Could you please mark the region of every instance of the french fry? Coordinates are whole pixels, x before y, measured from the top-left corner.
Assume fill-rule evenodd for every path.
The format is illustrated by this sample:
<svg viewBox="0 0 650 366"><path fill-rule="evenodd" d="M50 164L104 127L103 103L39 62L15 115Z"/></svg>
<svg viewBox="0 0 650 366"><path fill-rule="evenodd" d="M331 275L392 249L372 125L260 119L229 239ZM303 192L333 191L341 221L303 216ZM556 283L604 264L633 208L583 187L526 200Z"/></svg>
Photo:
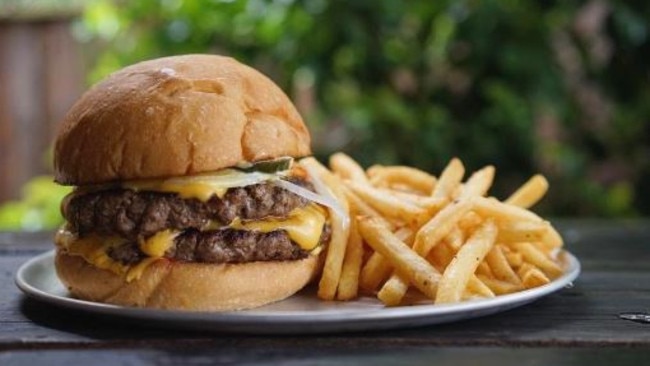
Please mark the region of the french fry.
<svg viewBox="0 0 650 366"><path fill-rule="evenodd" d="M469 200L460 200L447 206L422 227L416 235L414 247L417 253L426 257L431 249L435 246L445 237L450 233L461 218L473 208L473 201Z"/></svg>
<svg viewBox="0 0 650 366"><path fill-rule="evenodd" d="M457 252L465 241L465 236L463 230L456 226L450 232L444 239L447 244L456 252Z"/></svg>
<svg viewBox="0 0 650 366"><path fill-rule="evenodd" d="M391 274L393 267L380 253L375 251L370 257L362 269L360 277L360 285L365 291L374 292L380 284L386 280ZM404 227L395 232L395 236L400 240L408 244L406 245L412 244L414 232L408 228Z"/></svg>
<svg viewBox="0 0 650 366"><path fill-rule="evenodd" d="M472 274L469 279L465 291L483 298L491 298L495 297L495 293L478 277L476 275Z"/></svg>
<svg viewBox="0 0 650 366"><path fill-rule="evenodd" d="M343 179L347 179L352 180L368 183L368 180L366 176L365 172L357 162L347 155L339 152L334 154L330 157L329 164L332 169L332 171Z"/></svg>
<svg viewBox="0 0 650 366"><path fill-rule="evenodd" d="M382 222L386 226L390 229L394 229L395 225L391 221L387 220L378 212L359 197L346 186L343 186L343 190L351 208L351 211L355 212L360 215L372 217L376 218Z"/></svg>
<svg viewBox="0 0 650 366"><path fill-rule="evenodd" d="M522 284L519 278L508 262L504 254L500 245L495 245L485 258L485 261L489 266L496 279L502 281L508 282L517 285Z"/></svg>
<svg viewBox="0 0 650 366"><path fill-rule="evenodd" d="M387 195L380 190L369 185L353 181L347 181L346 184L356 194L367 202L384 216L395 219L410 222L417 220L417 218L426 213L424 209L413 204L407 203L392 196Z"/></svg>
<svg viewBox="0 0 650 366"><path fill-rule="evenodd" d="M481 274L485 276L492 277L494 277L494 275L489 265L484 261L478 265L478 266L475 273L477 274Z"/></svg>
<svg viewBox="0 0 650 366"><path fill-rule="evenodd" d="M387 187L404 186L427 195L430 195L436 184L436 178L431 174L415 168L404 166L384 166L376 165L368 168L367 173L372 183Z"/></svg>
<svg viewBox="0 0 650 366"><path fill-rule="evenodd" d="M493 221L489 220L484 223L468 240L461 248L452 261L445 270L440 281L435 299L435 303L451 303L460 301L463 291L479 264L495 244L494 243L498 230Z"/></svg>
<svg viewBox="0 0 650 366"><path fill-rule="evenodd" d="M538 216L532 212L522 208L515 206L503 203L494 199L482 197L473 197L474 205L474 210L480 215L493 218L498 222L501 221L509 222L514 221L533 221L542 222L543 220Z"/></svg>
<svg viewBox="0 0 650 366"><path fill-rule="evenodd" d="M437 212L448 203L448 198L436 198L425 196L418 195L411 193L404 192L391 189L379 189L387 195L391 195L397 199L399 199L409 203L410 204L423 208L430 212Z"/></svg>
<svg viewBox="0 0 650 366"><path fill-rule="evenodd" d="M508 263L513 269L517 269L518 268L524 263L522 254L517 252L513 252L509 253L506 253L505 256Z"/></svg>
<svg viewBox="0 0 650 366"><path fill-rule="evenodd" d="M404 296L408 289L409 285L405 280L398 276L392 276L381 289L377 294L377 298L381 301L388 306L395 306L400 305Z"/></svg>
<svg viewBox="0 0 650 366"><path fill-rule="evenodd" d="M513 243L525 241L538 241L542 240L550 229L548 222L528 221L511 221L507 222L499 223L499 235L497 241L501 243Z"/></svg>
<svg viewBox="0 0 650 366"><path fill-rule="evenodd" d="M491 186L494 178L495 170L493 166L489 165L474 173L470 177L465 184L461 187L461 191L460 198L469 198L477 196L484 196L487 192Z"/></svg>
<svg viewBox="0 0 650 366"><path fill-rule="evenodd" d="M333 300L336 294L340 279L350 228L347 218L342 217L334 210L330 208L330 221L332 229L332 233L330 241L328 245L324 265L319 284L318 293L319 298L326 300ZM349 212L348 202L345 195L343 186L339 178L330 172L316 160L313 158L307 158L300 161L301 165L305 166L309 171L319 175L319 177L328 188L346 212Z"/></svg>
<svg viewBox="0 0 650 366"><path fill-rule="evenodd" d="M356 298L358 294L359 284L359 276L361 268L363 256L363 244L362 239L358 231L356 220L351 220L350 227L350 233L346 249L339 282L337 294L338 300L346 301Z"/></svg>
<svg viewBox="0 0 650 366"><path fill-rule="evenodd" d="M536 203L544 196L548 189L549 184L545 177L541 175L536 175L532 177L506 200L505 203L525 208L531 207Z"/></svg>
<svg viewBox="0 0 650 366"><path fill-rule="evenodd" d="M361 218L359 222L360 233L366 242L376 251L382 254L394 267L399 275L412 284L427 296L431 298L435 297L440 274L434 267L423 258L416 253L392 233L384 226L372 218Z"/></svg>
<svg viewBox="0 0 650 366"><path fill-rule="evenodd" d="M524 260L534 265L543 271L548 277L553 278L559 277L563 272L559 265L558 265L550 259L541 251L532 244L527 242L515 244L516 248L523 256Z"/></svg>
<svg viewBox="0 0 650 366"><path fill-rule="evenodd" d="M523 286L527 289L538 287L546 284L550 282L550 279L539 269L528 263L524 263L519 269L517 273L520 276Z"/></svg>
<svg viewBox="0 0 650 366"><path fill-rule="evenodd" d="M444 169L432 193L432 197L437 198L453 198L453 195L459 186L465 173L465 169L461 161L457 158L453 158Z"/></svg>
<svg viewBox="0 0 650 366"><path fill-rule="evenodd" d="M494 294L499 295L507 294L512 293L519 291L523 288L523 285L518 285L513 283L500 280L483 275L479 274L478 277Z"/></svg>

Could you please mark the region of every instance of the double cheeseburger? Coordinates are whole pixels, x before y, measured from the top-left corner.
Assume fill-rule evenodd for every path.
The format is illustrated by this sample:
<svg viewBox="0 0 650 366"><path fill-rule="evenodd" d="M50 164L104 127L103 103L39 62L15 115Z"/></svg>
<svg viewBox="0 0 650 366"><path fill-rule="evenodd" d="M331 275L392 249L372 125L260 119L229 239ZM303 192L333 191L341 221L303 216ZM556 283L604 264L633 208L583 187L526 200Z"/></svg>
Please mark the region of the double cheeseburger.
<svg viewBox="0 0 650 366"><path fill-rule="evenodd" d="M116 72L86 92L67 114L55 143L54 159L55 177L57 183L76 186L61 204L66 223L56 234L56 272L73 296L87 300L130 306L195 310L235 310L255 307L286 298L304 287L319 270L318 252L329 240L328 214L308 175L296 161L310 154L310 135L297 111L285 94L270 80L259 72L232 59L213 55L187 55L157 59L136 64Z"/></svg>

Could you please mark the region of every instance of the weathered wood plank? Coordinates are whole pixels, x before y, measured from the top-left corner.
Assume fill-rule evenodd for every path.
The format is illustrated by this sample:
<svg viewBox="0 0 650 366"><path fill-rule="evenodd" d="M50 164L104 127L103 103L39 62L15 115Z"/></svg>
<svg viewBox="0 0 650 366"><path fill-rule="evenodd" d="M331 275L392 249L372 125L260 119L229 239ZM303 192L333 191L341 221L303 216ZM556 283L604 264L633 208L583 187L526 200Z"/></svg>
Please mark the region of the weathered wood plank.
<svg viewBox="0 0 650 366"><path fill-rule="evenodd" d="M23 365L40 364L68 366L73 359L75 364L100 365L149 365L172 364L195 365L230 365L235 364L258 365L276 365L280 364L299 365L353 365L368 364L377 366L386 365L478 365L494 366L513 365L529 366L564 365L646 365L650 353L649 349L639 349L585 348L579 349L557 348L521 348L517 349L496 347L411 347L389 346L379 349L371 345L359 345L349 348L329 347L313 343L303 348L286 346L266 349L254 349L239 347L220 348L176 346L152 349L62 350L51 350L38 352L12 351L0 355L0 363L4 365Z"/></svg>

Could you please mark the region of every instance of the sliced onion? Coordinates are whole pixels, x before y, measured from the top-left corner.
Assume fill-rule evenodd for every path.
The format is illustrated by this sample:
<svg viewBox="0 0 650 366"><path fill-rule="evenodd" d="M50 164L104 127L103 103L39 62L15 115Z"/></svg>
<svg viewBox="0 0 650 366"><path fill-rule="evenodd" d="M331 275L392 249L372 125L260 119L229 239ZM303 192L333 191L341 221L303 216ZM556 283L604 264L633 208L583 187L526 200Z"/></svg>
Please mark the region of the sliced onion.
<svg viewBox="0 0 650 366"><path fill-rule="evenodd" d="M350 219L349 216L327 186L322 182L317 173L313 171L310 167L303 165L303 167L309 175L316 191L318 195L302 187L296 185L290 182L283 181L298 188L302 191L306 191L311 196L317 197L318 200L309 198L309 197L298 192L283 186L284 188L313 201L328 207L332 209L336 215L340 217L344 226L347 227Z"/></svg>

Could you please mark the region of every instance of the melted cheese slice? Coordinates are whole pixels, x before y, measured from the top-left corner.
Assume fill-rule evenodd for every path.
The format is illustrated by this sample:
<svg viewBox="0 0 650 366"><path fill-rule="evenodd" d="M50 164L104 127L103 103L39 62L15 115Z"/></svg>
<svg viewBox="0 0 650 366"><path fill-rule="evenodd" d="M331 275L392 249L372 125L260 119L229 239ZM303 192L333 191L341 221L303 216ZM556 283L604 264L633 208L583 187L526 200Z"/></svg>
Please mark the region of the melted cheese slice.
<svg viewBox="0 0 650 366"><path fill-rule="evenodd" d="M234 220L230 227L237 229L242 229L255 231L268 232L279 230L285 230L291 239L303 249L307 251L311 251L318 246L326 218L324 211L321 207L315 204L311 204L303 208L293 210L287 219L270 219L254 221L242 221L238 219Z"/></svg>
<svg viewBox="0 0 650 366"><path fill-rule="evenodd" d="M275 175L257 172L248 173L230 169L225 169L215 173L205 174L183 177L176 177L167 179L135 181L126 182L122 184L123 187L139 191L156 191L161 192L176 193L183 198L195 198L204 201L208 201L214 194L221 198L229 188L238 187L259 183L271 179Z"/></svg>
<svg viewBox="0 0 650 366"><path fill-rule="evenodd" d="M56 241L68 254L81 256L88 262L99 268L107 270L120 275L125 274L127 282L140 278L145 269L157 260L163 257L166 251L171 247L178 232L166 230L157 233L146 240L138 243L140 250L149 257L134 266L125 265L111 259L107 253L113 247L123 245L126 241L120 238L108 237L100 237L95 235L79 238L74 234L62 228L57 233ZM272 218L258 221L244 221L237 219L230 224L230 228L267 232L278 230L286 230L291 240L307 251L315 250L318 246L326 219L325 211L319 206L315 204L311 204L303 208L293 210L287 219L281 220Z"/></svg>

